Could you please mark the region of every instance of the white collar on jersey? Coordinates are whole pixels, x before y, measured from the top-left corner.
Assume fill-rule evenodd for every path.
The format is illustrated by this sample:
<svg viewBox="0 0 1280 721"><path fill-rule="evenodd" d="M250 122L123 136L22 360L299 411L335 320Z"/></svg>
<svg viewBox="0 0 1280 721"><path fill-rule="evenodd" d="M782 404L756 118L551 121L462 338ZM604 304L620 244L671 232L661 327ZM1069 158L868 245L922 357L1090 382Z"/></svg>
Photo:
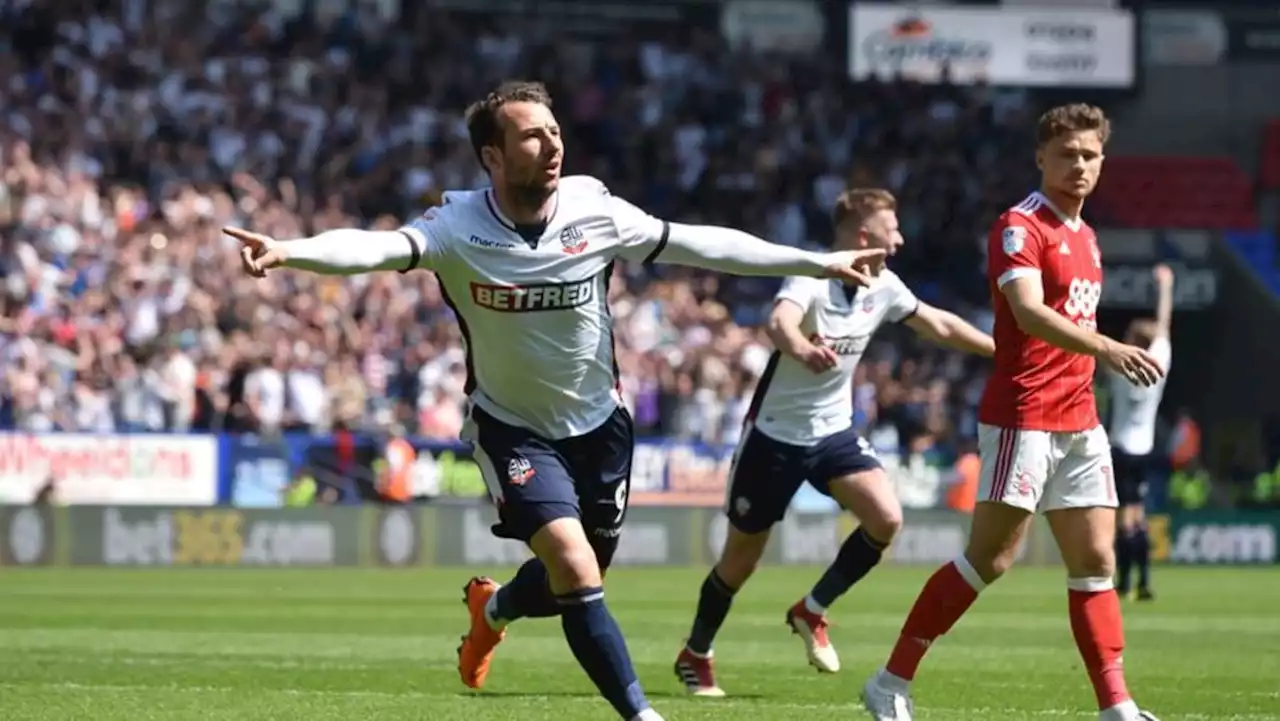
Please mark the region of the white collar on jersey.
<svg viewBox="0 0 1280 721"><path fill-rule="evenodd" d="M1037 190L1034 195L1042 202L1072 231L1078 231L1081 229L1083 222L1081 218L1071 218L1061 211L1049 198Z"/></svg>

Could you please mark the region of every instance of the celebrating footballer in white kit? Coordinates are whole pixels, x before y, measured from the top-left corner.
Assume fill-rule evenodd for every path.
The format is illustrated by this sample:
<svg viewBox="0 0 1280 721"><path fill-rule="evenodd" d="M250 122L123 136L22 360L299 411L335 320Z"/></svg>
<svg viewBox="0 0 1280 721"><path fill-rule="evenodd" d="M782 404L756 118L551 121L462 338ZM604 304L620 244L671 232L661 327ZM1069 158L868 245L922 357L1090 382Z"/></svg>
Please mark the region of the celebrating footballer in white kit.
<svg viewBox="0 0 1280 721"><path fill-rule="evenodd" d="M471 443L500 516L494 534L526 542L535 555L505 587L487 578L473 578L463 589L471 623L458 652L460 677L467 687L482 687L507 624L519 618L559 616L570 649L604 697L624 720L659 721L640 686L620 630L605 604L602 579L616 549L627 506L633 448L632 422L620 399L606 289L615 261L675 263L746 275L805 275L869 284L884 254L879 250L818 254L775 245L733 229L662 222L609 193L599 180L583 176L559 178L564 148L546 90L538 83L507 82L468 109L466 119L474 151L493 182L490 188L445 194L445 203L397 231L338 230L303 239L283 242L234 228L225 232L241 240L245 271L259 277L275 266L335 274L426 269L436 273L465 337L471 408L462 436Z"/></svg>
<svg viewBox="0 0 1280 721"><path fill-rule="evenodd" d="M712 644L735 596L756 569L775 523L782 520L796 491L806 481L853 513L860 523L810 593L786 611L785 624L804 640L809 663L821 672L838 672L840 662L828 636L826 610L878 563L902 524L902 511L891 483L873 450L853 427L853 372L874 333L884 321L903 322L933 341L987 357L994 353L994 340L955 315L920 302L897 275L885 269L869 287L853 288L834 281L804 277L788 278L776 298L768 332L777 347L760 381L751 403L742 440L732 466L726 500L729 530L720 559L704 581L689 639L675 661L675 673L690 694L701 696L724 696L714 674ZM891 256L903 244L893 194L883 189L853 189L840 195L833 215L837 248L880 248Z"/></svg>
<svg viewBox="0 0 1280 721"><path fill-rule="evenodd" d="M1131 383L1124 375L1107 370L1111 411L1109 434L1112 446L1117 502L1119 506L1116 545L1117 572L1116 591L1123 599L1130 596L1132 570L1137 566L1138 576L1135 597L1142 602L1154 600L1150 579L1150 545L1145 520L1145 503L1149 476L1155 469L1153 455L1158 411L1168 376L1149 386ZM1156 318L1141 318L1131 322L1125 338L1127 344L1145 348L1167 371L1171 364L1172 349L1170 335L1172 315L1174 274L1168 266L1160 265L1153 269L1157 292Z"/></svg>

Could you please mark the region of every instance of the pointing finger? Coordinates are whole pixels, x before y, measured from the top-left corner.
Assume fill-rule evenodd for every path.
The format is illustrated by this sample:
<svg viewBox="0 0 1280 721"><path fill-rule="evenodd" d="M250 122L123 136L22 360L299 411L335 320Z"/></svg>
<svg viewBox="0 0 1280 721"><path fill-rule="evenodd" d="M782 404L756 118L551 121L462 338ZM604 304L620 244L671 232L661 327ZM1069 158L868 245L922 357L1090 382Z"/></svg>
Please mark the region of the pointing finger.
<svg viewBox="0 0 1280 721"><path fill-rule="evenodd" d="M224 227L222 230L223 233L238 240L248 246L253 247L259 247L265 244L265 238L259 234L233 227Z"/></svg>

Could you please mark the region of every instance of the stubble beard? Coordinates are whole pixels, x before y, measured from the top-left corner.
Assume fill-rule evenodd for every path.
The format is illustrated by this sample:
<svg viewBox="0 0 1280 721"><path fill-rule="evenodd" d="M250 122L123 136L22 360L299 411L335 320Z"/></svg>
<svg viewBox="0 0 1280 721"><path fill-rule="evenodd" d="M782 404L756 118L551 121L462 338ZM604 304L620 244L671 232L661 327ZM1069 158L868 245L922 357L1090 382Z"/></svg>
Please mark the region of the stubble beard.
<svg viewBox="0 0 1280 721"><path fill-rule="evenodd" d="M555 184L538 184L534 185L524 184L509 184L507 188L508 196L516 206L525 211L532 212L540 210L555 191Z"/></svg>

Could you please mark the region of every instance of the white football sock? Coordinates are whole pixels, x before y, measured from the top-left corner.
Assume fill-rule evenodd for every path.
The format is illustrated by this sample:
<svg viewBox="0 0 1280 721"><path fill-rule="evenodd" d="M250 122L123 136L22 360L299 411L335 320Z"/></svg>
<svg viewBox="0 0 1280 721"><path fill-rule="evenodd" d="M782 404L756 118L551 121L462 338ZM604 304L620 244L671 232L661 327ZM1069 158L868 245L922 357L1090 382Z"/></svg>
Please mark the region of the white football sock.
<svg viewBox="0 0 1280 721"><path fill-rule="evenodd" d="M1099 715L1099 721L1139 721L1140 717L1140 711L1136 703L1131 698L1110 708L1101 711Z"/></svg>
<svg viewBox="0 0 1280 721"><path fill-rule="evenodd" d="M484 612L485 618L491 628L495 631L501 631L507 624L507 622L497 617L497 594L496 592L487 600Z"/></svg>
<svg viewBox="0 0 1280 721"><path fill-rule="evenodd" d="M805 608L811 613L820 616L824 616L827 609L813 599L811 595L805 597L804 602Z"/></svg>
<svg viewBox="0 0 1280 721"><path fill-rule="evenodd" d="M891 673L886 669L882 669L877 676L876 683L884 689L898 693L907 693L911 682Z"/></svg>

